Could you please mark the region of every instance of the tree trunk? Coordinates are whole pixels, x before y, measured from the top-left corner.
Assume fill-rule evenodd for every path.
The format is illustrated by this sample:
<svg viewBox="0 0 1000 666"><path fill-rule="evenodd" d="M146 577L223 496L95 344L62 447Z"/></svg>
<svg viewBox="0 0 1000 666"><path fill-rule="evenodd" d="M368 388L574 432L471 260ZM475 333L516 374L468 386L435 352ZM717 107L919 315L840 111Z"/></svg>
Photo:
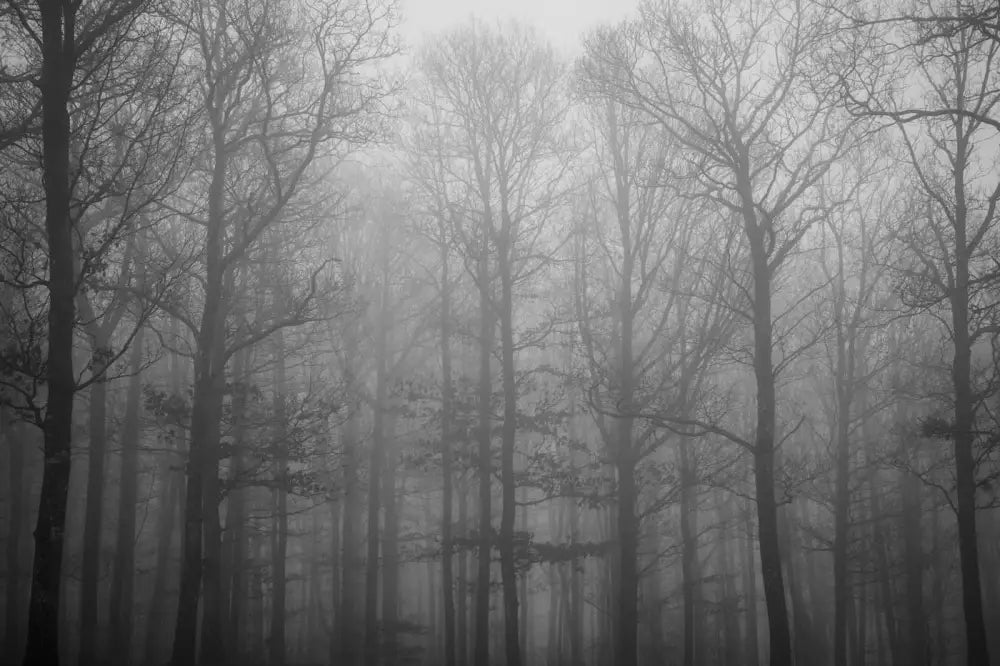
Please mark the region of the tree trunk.
<svg viewBox="0 0 1000 666"><path fill-rule="evenodd" d="M453 569L452 513L453 497L452 428L454 401L454 391L452 381L450 340L451 296L449 269L449 256L447 239L443 238L441 244L441 286L440 341L442 372L441 440L443 489L442 494L442 581L443 601L445 666L456 666L455 613ZM464 595L464 589L460 589L460 594ZM462 662L466 659L463 653Z"/></svg>
<svg viewBox="0 0 1000 666"><path fill-rule="evenodd" d="M44 463L39 508L34 536L35 544L28 618L28 634L24 660L24 666L59 666L59 613L61 570L71 458L72 423L75 382L73 366L73 345L76 280L73 251L73 227L70 214L70 122L68 109L75 62L75 15L77 6L54 0L39 2L42 62L39 83L42 111L42 142L45 203L45 223L49 265L48 283L49 301L46 368L47 402L42 426L44 437Z"/></svg>
<svg viewBox="0 0 1000 666"><path fill-rule="evenodd" d="M206 271L203 313L197 341L189 455L185 504L180 592L172 658L172 666L188 666L194 663L196 654L199 595L203 587L202 640L201 662L210 664L223 663L219 559L219 540L218 509L218 449L224 381L224 369L221 348L224 343L222 332L225 316L223 309L223 240L225 221L224 185L227 173L227 152L225 129L216 126L213 130L213 170L208 196L208 218L205 253Z"/></svg>
<svg viewBox="0 0 1000 666"><path fill-rule="evenodd" d="M474 666L490 666L489 651L490 635L489 624L491 551L492 543L491 498L492 490L492 391L491 360L494 343L494 322L491 296L488 234L484 227L478 263L478 277L480 296L480 358L478 396L478 421L479 528L474 631L475 638Z"/></svg>
<svg viewBox="0 0 1000 666"><path fill-rule="evenodd" d="M958 534L966 644L966 663L970 666L989 666L989 660L985 624L983 614L976 521L976 462L973 448L976 424L971 362L971 339L969 331L969 263L970 259L966 236L966 211L964 191L964 172L960 166L955 169L955 192L957 203L955 214L955 284L950 293L954 350L952 373L954 392L954 452L955 456ZM960 147L956 160L963 160L965 151Z"/></svg>
<svg viewBox="0 0 1000 666"><path fill-rule="evenodd" d="M275 333L275 392L274 396L275 426L273 452L274 458L273 523L272 573L273 597L271 616L269 651L271 666L284 666L286 653L285 619L286 613L286 561L288 528L287 491L288 477L287 473L288 459L285 360L284 342L282 330Z"/></svg>
<svg viewBox="0 0 1000 666"><path fill-rule="evenodd" d="M791 641L779 543L778 506L775 494L775 458L776 402L775 376L772 359L773 343L773 329L771 309L771 270L765 246L765 229L758 220L747 169L740 173L738 186L743 204L745 229L750 245L753 276L753 364L756 386L757 420L753 452L755 488L758 518L758 532L763 586L768 619L770 660L771 666L792 666Z"/></svg>
<svg viewBox="0 0 1000 666"><path fill-rule="evenodd" d="M500 333L504 411L501 433L501 485L502 503L499 545L504 611L504 637L506 666L521 666L521 657L514 533L516 514L516 491L514 475L514 458L516 439L517 405L513 327L513 300L512 253L511 223L504 215L502 237L498 253L499 259L498 264L501 285L500 322Z"/></svg>
<svg viewBox="0 0 1000 666"><path fill-rule="evenodd" d="M699 560L697 512L695 497L695 483L696 475L688 442L683 440L678 443L681 461L680 522L682 546L682 592L684 628L683 639L683 666L694 666L695 662L704 663L703 655L700 654L700 643L697 639L697 625L699 612L700 582L701 577Z"/></svg>
<svg viewBox="0 0 1000 666"><path fill-rule="evenodd" d="M92 367L97 379L90 385L88 465L81 575L80 618L80 642L78 661L81 666L89 666L102 660L98 643L99 629L98 579L100 575L101 540L103 524L103 504L104 470L107 430L107 384L104 377L108 355L108 340L101 330L92 333Z"/></svg>
<svg viewBox="0 0 1000 666"><path fill-rule="evenodd" d="M399 501L397 493L396 467L398 460L393 442L395 428L393 414L386 414L385 448L384 453L386 458L385 477L383 481L384 526L382 548L382 614L383 636L383 666L396 666L398 650L399 573ZM431 596L432 607L436 607L439 596L435 594ZM400 484L405 490L406 482L405 475L401 475ZM437 627L436 622L431 626Z"/></svg>
<svg viewBox="0 0 1000 666"><path fill-rule="evenodd" d="M239 486L246 469L246 405L248 392L247 349L235 353L233 368L234 395L232 401L232 422L234 446L231 477L236 485L229 490L224 537L224 547L226 555L226 581L224 600L226 604L225 644L232 646L232 656L237 657L245 651L241 639L247 598L249 591L246 570L245 553L248 547L246 532L246 498L244 489Z"/></svg>
<svg viewBox="0 0 1000 666"><path fill-rule="evenodd" d="M140 436L139 422L144 329L140 327L131 343L130 374L125 411L125 421L121 438L121 464L116 553L116 559L111 589L111 627L113 663L119 666L129 666L131 662L131 651L133 632L132 620L134 607L133 593L135 561L135 540L138 466L137 462Z"/></svg>
<svg viewBox="0 0 1000 666"><path fill-rule="evenodd" d="M8 655L12 663L17 663L22 647L21 617L24 610L22 605L21 562L20 558L24 516L26 512L26 499L23 479L26 475L24 450L26 445L20 440L23 425L12 418L7 409L0 407L0 441L8 454L9 494L8 503L8 530L5 548L5 593L4 612L5 618L3 648L4 654Z"/></svg>
<svg viewBox="0 0 1000 666"><path fill-rule="evenodd" d="M759 661L757 576L754 553L753 540L754 531L753 526L751 503L748 501L744 509L745 515L746 538L744 552L745 558L744 571L746 606L746 638L744 662L747 666L757 666Z"/></svg>
<svg viewBox="0 0 1000 666"><path fill-rule="evenodd" d="M917 666L928 666L928 628L924 607L923 575L924 563L923 543L921 526L922 512L920 493L920 482L913 474L903 471L901 480L904 559L906 572L907 628L907 663Z"/></svg>
<svg viewBox="0 0 1000 666"><path fill-rule="evenodd" d="M344 499L341 536L342 560L338 622L339 658L333 662L344 666L356 666L360 655L360 646L356 636L364 629L359 623L358 607L362 600L359 594L358 581L363 577L361 556L360 523L362 504L359 470L361 457L359 435L360 406L355 398L348 406L348 417L342 431L343 453L343 477ZM347 391L356 392L358 388L353 366L358 354L357 333L349 323L345 338L345 353L346 357L345 386Z"/></svg>

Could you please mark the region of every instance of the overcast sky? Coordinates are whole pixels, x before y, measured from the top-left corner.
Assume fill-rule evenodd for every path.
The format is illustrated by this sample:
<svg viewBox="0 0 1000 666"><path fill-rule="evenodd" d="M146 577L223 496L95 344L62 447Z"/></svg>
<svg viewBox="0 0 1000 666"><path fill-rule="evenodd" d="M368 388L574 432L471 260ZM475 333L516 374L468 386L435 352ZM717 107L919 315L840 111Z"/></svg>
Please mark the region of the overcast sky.
<svg viewBox="0 0 1000 666"><path fill-rule="evenodd" d="M638 4L638 0L400 0L402 19L400 29L406 43L410 46L418 45L423 35L436 32L467 20L471 16L488 21L518 19L535 26L560 52L577 53L582 35L600 24L616 22L628 16Z"/></svg>

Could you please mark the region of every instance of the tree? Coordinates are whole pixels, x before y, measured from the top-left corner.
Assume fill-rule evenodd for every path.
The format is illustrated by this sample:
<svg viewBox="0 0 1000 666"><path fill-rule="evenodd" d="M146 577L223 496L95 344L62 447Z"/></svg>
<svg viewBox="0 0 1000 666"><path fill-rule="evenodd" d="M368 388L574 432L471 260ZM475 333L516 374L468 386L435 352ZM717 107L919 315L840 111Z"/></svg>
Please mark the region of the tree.
<svg viewBox="0 0 1000 666"><path fill-rule="evenodd" d="M840 80L847 107L857 115L888 122L897 130L921 191L914 215L921 223L899 229L898 236L907 253L896 268L904 304L914 312L947 310L946 328L953 345L951 368L953 418L944 435L953 442L956 505L968 665L989 664L982 596L976 517L977 472L980 408L991 391L987 384L977 385L974 359L976 346L997 341L995 286L999 277L992 257L996 241L1000 184L990 172L990 160L982 156L983 146L1000 127L994 112L998 101L996 64L1000 43L991 27L997 21L994 8L975 13L977 20L962 20L930 3L922 3L917 16L904 18L894 30L883 30L879 23L869 23L857 31L870 45L866 64L850 62ZM904 69L916 75L916 84L931 94L918 94L916 88L889 89L883 82Z"/></svg>
<svg viewBox="0 0 1000 666"><path fill-rule="evenodd" d="M499 334L503 410L500 464L502 506L497 545L500 556L504 606L504 639L506 664L516 666L521 660L514 535L516 500L514 462L517 433L517 392L514 300L516 287L547 264L543 231L564 188L564 149L559 140L559 125L566 102L562 88L564 68L530 30L513 24L495 32L474 24L447 35L423 53L421 67L432 95L426 102L438 106L449 133L445 134L448 176L464 187L463 198L452 203L462 250L480 295L480 368L479 405L480 541L476 623L476 664L488 663L488 612L491 535L492 406L491 361L497 327Z"/></svg>
<svg viewBox="0 0 1000 666"><path fill-rule="evenodd" d="M234 331L227 330L235 265L258 250L267 229L278 224L316 224L317 212L300 206L301 194L329 168L320 157L340 158L346 152L373 139L380 129L376 120L387 89L360 79L359 69L392 53L386 32L392 21L391 7L348 4L321 6L274 1L261 8L225 3L180 5L172 11L172 20L198 37L189 57L201 89L203 129L208 146L203 157L204 182L193 182L177 207L181 215L203 231L203 300L197 313L175 312L196 337L193 404L186 496L181 594L172 660L177 665L194 663L199 590L204 589L202 659L214 663L223 661L219 505L220 426L226 364L238 350L269 338L276 331L325 317L316 302L317 291L337 288L323 283L327 261L316 263L278 316L255 321Z"/></svg>
<svg viewBox="0 0 1000 666"><path fill-rule="evenodd" d="M823 52L831 12L802 3L764 0L741 3L717 0L695 12L673 1L646 5L642 21L597 36L587 48L591 77L598 89L647 114L689 154L704 195L729 214L742 231L749 262L746 281L737 271L733 279L744 291L743 315L753 326L752 362L756 389L756 426L752 442L712 424L698 424L750 448L753 455L761 562L770 634L771 665L783 666L792 662L789 625L779 543L778 506L775 487L777 432L776 375L789 360L775 357L775 319L772 306L775 278L823 211L815 205L814 189L845 149L849 135L838 120L835 99L809 77L813 58Z"/></svg>

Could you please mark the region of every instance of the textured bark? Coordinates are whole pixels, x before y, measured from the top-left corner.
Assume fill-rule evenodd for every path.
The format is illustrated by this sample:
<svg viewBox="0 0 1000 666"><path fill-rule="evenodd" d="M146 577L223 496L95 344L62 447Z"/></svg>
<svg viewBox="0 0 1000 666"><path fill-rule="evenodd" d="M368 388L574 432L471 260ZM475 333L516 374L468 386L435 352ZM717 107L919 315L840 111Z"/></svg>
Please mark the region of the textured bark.
<svg viewBox="0 0 1000 666"><path fill-rule="evenodd" d="M80 594L80 642L78 660L79 666L88 666L103 660L98 643L99 631L98 579L100 575L101 540L103 528L103 490L105 483L104 473L107 430L107 384L103 377L108 356L108 339L102 329L92 333L92 366L95 374L100 375L92 385L90 391L88 465L86 491Z"/></svg>
<svg viewBox="0 0 1000 666"><path fill-rule="evenodd" d="M125 421L121 438L121 458L120 487L114 573L111 586L111 611L112 661L117 666L130 666L133 640L134 585L138 462L138 454L140 435L139 424L141 393L141 375L143 350L144 328L139 328L131 344L130 374L125 410Z"/></svg>
<svg viewBox="0 0 1000 666"><path fill-rule="evenodd" d="M76 58L75 31L76 6L56 0L43 0L38 3L42 59L39 83L42 111L42 160L45 201L45 228L49 259L48 289L49 301L46 368L47 402L42 427L44 438L44 462L39 510L34 535L35 544L28 618L28 634L23 664L27 666L59 666L59 601L67 501L71 464L72 419L75 384L72 355L75 314L75 278L72 227L70 212L70 176L69 161L70 139L69 101Z"/></svg>

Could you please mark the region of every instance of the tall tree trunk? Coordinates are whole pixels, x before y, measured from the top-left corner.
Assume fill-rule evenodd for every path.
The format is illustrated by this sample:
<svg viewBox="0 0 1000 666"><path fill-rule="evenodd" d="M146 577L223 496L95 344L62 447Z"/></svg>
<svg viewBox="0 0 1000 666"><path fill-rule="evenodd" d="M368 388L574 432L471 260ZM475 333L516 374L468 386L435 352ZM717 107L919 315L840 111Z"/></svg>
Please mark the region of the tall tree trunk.
<svg viewBox="0 0 1000 666"><path fill-rule="evenodd" d="M489 617L492 534L491 505L493 464L492 459L492 388L491 365L494 343L494 325L489 254L489 236L484 224L479 254L477 275L480 295L480 333L479 337L480 353L478 388L478 448L477 463L479 479L479 527L474 629L475 640L474 657L474 666L490 666L489 652L490 636Z"/></svg>
<svg viewBox="0 0 1000 666"><path fill-rule="evenodd" d="M456 666L466 666L469 662L468 601L469 591L469 580L468 575L469 553L468 547L463 547L458 554L457 591L455 616L456 614ZM458 488L458 525L462 538L467 541L469 537L468 522L468 487L465 479L460 476Z"/></svg>
<svg viewBox="0 0 1000 666"><path fill-rule="evenodd" d="M704 663L703 657L700 653L701 646L698 637L697 625L699 621L700 571L698 540L697 507L695 497L695 484L696 474L688 442L682 439L678 444L679 448L681 473L680 484L680 523L682 547L682 595L684 628L683 639L683 666L694 666L695 662Z"/></svg>
<svg viewBox="0 0 1000 666"><path fill-rule="evenodd" d="M852 361L849 357L842 322L838 320L838 329L835 390L837 399L836 430L834 520L835 524L833 549L834 579L834 666L847 666L847 611L851 584L847 567L850 515L850 495L849 480L851 405L853 392ZM837 303L839 312L843 312L843 301Z"/></svg>
<svg viewBox="0 0 1000 666"><path fill-rule="evenodd" d="M506 666L521 666L521 650L519 632L518 595L515 556L514 532L516 516L516 490L514 474L514 461L517 421L517 404L513 326L513 251L512 222L503 214L502 240L498 249L498 264L501 285L500 320L500 337L504 412L501 430L501 485L502 503L499 545L504 612L504 637Z"/></svg>
<svg viewBox="0 0 1000 666"><path fill-rule="evenodd" d="M385 449L386 464L383 485L384 526L382 548L382 590L383 666L396 666L398 650L399 573L399 498L397 492L396 466L398 462L398 458L393 441L395 434L394 415L386 414ZM437 606L438 594L431 595L432 608ZM401 474L400 486L405 489L406 483L405 474ZM436 621L432 626L437 626Z"/></svg>
<svg viewBox="0 0 1000 666"><path fill-rule="evenodd" d="M361 456L359 432L360 406L355 397L348 406L348 415L342 431L343 453L343 477L344 499L341 538L342 562L338 619L339 657L334 663L345 666L356 666L361 655L359 642L356 637L364 627L359 624L360 615L357 609L362 600L359 594L358 581L363 577L362 566L362 546L360 536L360 518L362 510L362 498L359 474ZM357 332L351 323L345 335L345 389L352 393L359 391L353 365L358 353Z"/></svg>
<svg viewBox="0 0 1000 666"><path fill-rule="evenodd" d="M958 534L966 644L966 663L970 666L990 666L982 602L976 518L976 462L973 447L976 436L975 398L972 379L972 340L970 334L970 276L969 271L970 253L967 236L967 207L965 197L964 170L967 157L967 137L962 136L956 151L954 176L956 207L954 216L955 246L954 287L950 292L954 354L952 366L952 377L954 392L954 453L955 457Z"/></svg>
<svg viewBox="0 0 1000 666"><path fill-rule="evenodd" d="M131 662L131 652L133 633L135 541L138 464L138 454L140 435L139 427L144 329L140 327L131 343L130 374L125 411L125 421L121 438L121 466L115 567L111 588L111 627L113 663L119 666L129 666Z"/></svg>
<svg viewBox="0 0 1000 666"><path fill-rule="evenodd" d="M388 385L387 367L388 341L388 328L391 324L389 294L389 267L390 257L387 234L389 229L387 221L383 220L382 240L383 248L381 283L375 340L376 384L372 436L369 458L367 552L365 586L365 666L378 666L380 658L380 647L386 645L380 631L378 609L380 558L380 512L382 496L381 479L385 467L386 429Z"/></svg>
<svg viewBox="0 0 1000 666"><path fill-rule="evenodd" d="M103 489L105 482L104 473L107 430L107 383L104 378L109 351L108 346L109 342L103 330L92 331L92 365L96 378L90 389L88 467L86 493L82 560L81 568L80 623L80 641L78 661L81 666L89 666L102 660L98 642L99 630L98 580L100 576L101 541L103 526Z"/></svg>
<svg viewBox="0 0 1000 666"><path fill-rule="evenodd" d="M47 402L42 427L44 438L44 461L39 508L34 536L35 544L28 618L28 634L24 659L24 666L59 666L59 611L61 571L71 459L73 400L76 387L73 366L73 345L76 281L73 251L73 227L70 214L71 195L69 162L70 136L69 102L76 59L75 31L76 5L54 0L43 0L38 7L41 30L41 73L39 81L42 111L42 159L45 200L45 223L49 270L48 279L49 301L46 370Z"/></svg>
<svg viewBox="0 0 1000 666"><path fill-rule="evenodd" d="M280 330L275 333L275 387L274 403L275 425L273 452L274 459L273 522L272 574L273 596L271 615L269 650L271 666L284 666L286 654L286 561L288 526L287 495L288 477L287 473L288 459L285 352L283 334Z"/></svg>
<svg viewBox="0 0 1000 666"><path fill-rule="evenodd" d="M0 442L8 454L9 493L8 504L8 530L5 548L5 594L4 613L5 617L3 651L16 664L22 648L21 619L22 615L21 548L24 516L27 507L23 480L26 474L24 449L25 445L20 438L23 426L14 419L7 409L0 407Z"/></svg>
<svg viewBox="0 0 1000 666"><path fill-rule="evenodd" d="M243 349L235 353L233 367L232 423L234 444L231 476L236 485L229 490L224 535L224 545L226 561L226 580L224 600L226 604L225 644L232 646L233 657L238 657L243 651L241 638L247 598L249 590L246 572L245 553L248 547L246 532L246 492L240 485L246 469L246 407L248 391L247 350Z"/></svg>
<svg viewBox="0 0 1000 666"><path fill-rule="evenodd" d="M451 294L449 270L449 255L447 239L443 238L441 244L441 286L440 341L442 372L441 442L442 456L442 475L443 481L441 522L442 528L442 579L444 630L444 666L456 666L455 613L453 563L452 509L453 499L452 427L454 403L454 392L452 380L450 335L451 323ZM460 588L460 595L466 592Z"/></svg>
<svg viewBox="0 0 1000 666"><path fill-rule="evenodd" d="M757 572L755 564L753 541L754 530L752 514L752 503L748 501L744 509L746 536L744 554L745 558L744 571L746 606L746 638L744 662L747 666L757 666L759 662Z"/></svg>
<svg viewBox="0 0 1000 666"><path fill-rule="evenodd" d="M180 592L172 658L172 666L188 666L195 662L198 631L199 592L203 594L201 661L212 664L223 662L219 559L219 540L218 495L218 450L224 381L224 366L220 351L224 341L222 331L225 318L223 298L223 239L225 223L224 185L227 173L227 150L225 129L217 126L213 130L213 169L208 196L208 222L206 230L205 262L206 266L204 306L196 346L189 455L186 484Z"/></svg>
<svg viewBox="0 0 1000 666"><path fill-rule="evenodd" d="M740 171L737 186L741 196L744 225L750 248L753 278L752 306L753 322L753 364L756 387L756 430L753 445L754 473L761 569L768 620L770 660L771 666L792 666L792 648L779 542L778 507L775 492L776 381L772 358L773 346L773 330L771 300L771 268L766 247L764 223L758 220L756 206L751 195L752 187L748 168ZM744 164L749 164L749 154L742 156Z"/></svg>
<svg viewBox="0 0 1000 666"><path fill-rule="evenodd" d="M906 587L907 649L907 663L917 666L928 666L928 628L924 606L924 588L923 584L924 556L921 524L922 520L922 510L920 492L920 481L913 474L904 471L901 476L903 539ZM910 451L909 457L915 466L916 463L914 452Z"/></svg>

